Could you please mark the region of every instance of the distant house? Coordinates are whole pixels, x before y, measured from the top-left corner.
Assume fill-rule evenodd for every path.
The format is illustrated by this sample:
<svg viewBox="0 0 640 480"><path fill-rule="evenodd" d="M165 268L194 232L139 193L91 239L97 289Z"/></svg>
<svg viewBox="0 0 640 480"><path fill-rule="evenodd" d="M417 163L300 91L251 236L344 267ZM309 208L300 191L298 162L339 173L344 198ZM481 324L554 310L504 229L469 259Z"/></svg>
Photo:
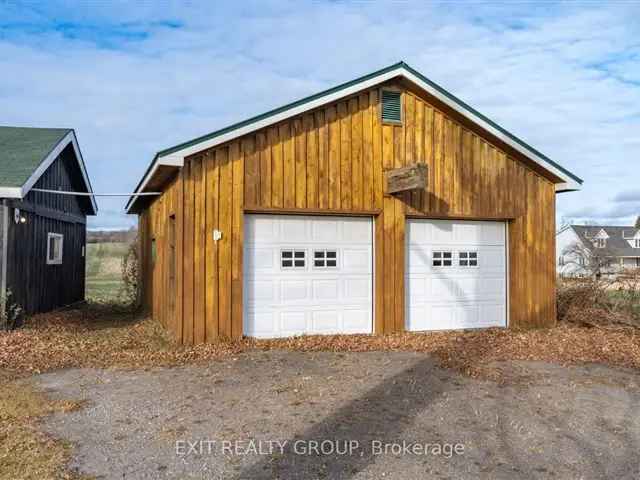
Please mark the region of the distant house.
<svg viewBox="0 0 640 480"><path fill-rule="evenodd" d="M640 268L640 224L635 226L616 226L568 225L557 233L557 273L563 276L583 276L591 274L614 275L624 270Z"/></svg>
<svg viewBox="0 0 640 480"><path fill-rule="evenodd" d="M86 216L97 214L97 207L92 196L65 195L46 192L42 190L92 192L91 187L74 131L70 129L0 127L0 287L1 311L5 312L17 306L26 314L46 311L84 300Z"/></svg>

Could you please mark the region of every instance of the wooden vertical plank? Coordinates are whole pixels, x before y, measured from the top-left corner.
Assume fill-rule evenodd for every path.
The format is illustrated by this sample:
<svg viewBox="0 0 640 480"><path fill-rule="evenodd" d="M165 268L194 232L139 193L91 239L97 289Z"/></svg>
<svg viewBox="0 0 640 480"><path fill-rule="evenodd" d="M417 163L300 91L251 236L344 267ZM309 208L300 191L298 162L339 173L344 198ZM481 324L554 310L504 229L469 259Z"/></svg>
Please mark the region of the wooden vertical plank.
<svg viewBox="0 0 640 480"><path fill-rule="evenodd" d="M444 159L444 118L440 112L434 110L433 129L433 140L434 158L432 172L430 179L433 185L432 189L433 195L432 199L431 212L440 214L444 213L444 204L442 188L442 182Z"/></svg>
<svg viewBox="0 0 640 480"><path fill-rule="evenodd" d="M394 301L395 305L394 320L395 325L394 332L400 332L404 330L404 316L405 294L404 278L405 268L405 227L406 223L405 218L405 208L403 203L395 198L394 233L394 247L395 251L394 256Z"/></svg>
<svg viewBox="0 0 640 480"><path fill-rule="evenodd" d="M205 305L206 301L205 288L205 266L204 262L205 244L204 232L205 220L205 193L203 190L204 185L203 166L205 159L204 155L195 158L192 164L192 169L194 180L194 263L193 267L194 271L194 343L199 344L205 342Z"/></svg>
<svg viewBox="0 0 640 480"><path fill-rule="evenodd" d="M220 336L224 338L232 338L231 313L231 301L232 287L231 283L232 265L232 197L233 193L232 186L232 168L229 158L229 147L218 149L216 156L219 162L220 176L219 217L219 228L222 233L222 237L218 242L218 254L219 316L219 328ZM252 154L245 155L245 161L250 161Z"/></svg>
<svg viewBox="0 0 640 480"><path fill-rule="evenodd" d="M284 122L280 127L280 141L283 145L283 176L284 208L291 208L295 207L296 184L295 177L295 146L293 137L291 131L291 126L289 122ZM245 163L245 171L247 167ZM245 157L245 162L248 161Z"/></svg>
<svg viewBox="0 0 640 480"><path fill-rule="evenodd" d="M405 165L405 149L404 128L401 126L393 126L393 144L394 168L401 167ZM404 192L395 195L402 199L403 205L407 202L410 196L410 192Z"/></svg>
<svg viewBox="0 0 640 480"><path fill-rule="evenodd" d="M345 209L352 209L352 173L351 150L351 123L346 102L340 102L338 105L338 116L340 124L340 182L340 193L341 199L340 204L340 208Z"/></svg>
<svg viewBox="0 0 640 480"><path fill-rule="evenodd" d="M453 173L455 160L454 155L453 125L451 121L445 117L443 130L444 136L444 161L442 167L442 174L440 178L441 184L441 190L443 202L443 208L442 213L450 213L453 205L454 200L455 186L453 180Z"/></svg>
<svg viewBox="0 0 640 480"><path fill-rule="evenodd" d="M329 142L329 152L328 150L329 168L328 186L329 192L329 209L340 209L341 194L340 190L341 184L341 180L340 175L341 171L340 154L341 143L340 134L340 125L337 116L337 109L332 106L326 109L326 117L328 126Z"/></svg>
<svg viewBox="0 0 640 480"><path fill-rule="evenodd" d="M369 107L372 123L372 135L373 183L374 208L382 209L383 205L384 186L383 167L382 138L382 127L380 119L378 96L378 90L374 89L370 91L370 98Z"/></svg>
<svg viewBox="0 0 640 480"><path fill-rule="evenodd" d="M472 162L471 143L471 134L468 130L464 129L462 131L462 143L461 164L462 186L463 198L461 207L461 211L466 215L471 215L471 201L473 189L475 189L474 181L470 170Z"/></svg>
<svg viewBox="0 0 640 480"><path fill-rule="evenodd" d="M238 142L233 142L229 147L229 157L230 167L232 171L232 201L231 252L232 256L231 275L231 337L235 339L241 338L243 334L243 245L244 241L243 188L243 168L244 158L241 154Z"/></svg>
<svg viewBox="0 0 640 480"><path fill-rule="evenodd" d="M383 170L395 168L394 161L394 140L393 135L394 127L389 125L382 125L382 152Z"/></svg>
<svg viewBox="0 0 640 480"><path fill-rule="evenodd" d="M374 166L372 158L373 156L372 131L372 114L369 102L369 91L360 95L359 100L360 109L362 113L362 160L363 182L363 200L362 207L366 210L370 210L374 208Z"/></svg>
<svg viewBox="0 0 640 480"><path fill-rule="evenodd" d="M271 203L274 208L280 208L284 205L283 196L284 183L283 150L283 143L279 135L279 131L278 127L273 127L269 129L268 138L271 149L272 169L272 181L271 190L272 196Z"/></svg>
<svg viewBox="0 0 640 480"><path fill-rule="evenodd" d="M184 255L184 169L181 169L176 182L177 187L176 195L177 199L175 211L176 223L176 292L173 292L176 308L175 317L175 322L176 328L174 334L175 339L182 344L184 319L183 308L183 295L184 289L183 280L184 264L183 266Z"/></svg>
<svg viewBox="0 0 640 480"><path fill-rule="evenodd" d="M302 124L302 119L299 117L293 120L293 124L295 139L295 204L296 208L306 208L306 183L307 179L306 170L307 159L306 154L306 132Z"/></svg>
<svg viewBox="0 0 640 480"><path fill-rule="evenodd" d="M385 238L384 223L384 214L380 213L374 220L374 283L374 298L375 302L374 307L374 334L385 334L385 268L385 255L384 242Z"/></svg>
<svg viewBox="0 0 640 480"><path fill-rule="evenodd" d="M271 150L268 137L268 128L256 134L257 152L257 156L259 160L260 168L259 167L260 183L260 193L259 204L263 207L272 207L271 200L272 194L271 190L272 180L272 167Z"/></svg>
<svg viewBox="0 0 640 480"><path fill-rule="evenodd" d="M384 292L383 296L384 306L384 333L390 333L395 330L395 282L396 278L394 274L395 256L395 250L394 246L395 238L395 198L388 196L384 196L383 221L383 231L384 235L383 246L384 266L383 270L384 282Z"/></svg>
<svg viewBox="0 0 640 480"><path fill-rule="evenodd" d="M426 160L428 165L427 176L427 187L424 192L422 201L424 212L431 212L435 211L434 196L435 162L434 135L434 110L429 106L425 104L424 115L424 151Z"/></svg>
<svg viewBox="0 0 640 480"><path fill-rule="evenodd" d="M248 135L243 138L242 146L244 154L247 160L245 164L245 182L244 186L245 190L244 195L247 206L251 207L255 207L259 206L260 196L260 164L256 154L255 141L255 135Z"/></svg>
<svg viewBox="0 0 640 480"><path fill-rule="evenodd" d="M351 122L351 164L352 188L351 192L352 202L352 209L361 211L363 203L363 176L362 153L362 146L363 142L362 135L362 114L359 108L359 97L353 97L348 101L349 115Z"/></svg>
<svg viewBox="0 0 640 480"><path fill-rule="evenodd" d="M303 117L303 129L306 133L306 157L307 161L306 176L306 191L307 195L306 202L306 207L314 209L318 207L319 172L318 147L318 132L316 128L313 114L308 114Z"/></svg>
<svg viewBox="0 0 640 480"><path fill-rule="evenodd" d="M194 238L194 222L193 218L194 198L193 178L191 172L191 166L192 160L186 160L183 167L185 178L184 201L184 249L183 272L184 278L183 282L184 286L183 293L183 343L189 345L193 344L194 339L193 335L194 329L194 264L193 260Z"/></svg>
<svg viewBox="0 0 640 480"><path fill-rule="evenodd" d="M462 213L463 195L463 190L467 188L466 184L463 183L462 176L463 175L462 170L463 169L462 162L462 129L457 123L453 123L453 139L452 139L454 146L453 150L454 156L454 173L453 177L454 191L454 198L453 202L454 208L454 212L458 214Z"/></svg>
<svg viewBox="0 0 640 480"><path fill-rule="evenodd" d="M213 238L213 231L218 228L219 188L219 171L218 162L220 155L215 150L207 158L206 165L206 180L207 184L206 195L205 233L206 237L205 246L205 275L206 281L205 318L205 342L215 342L219 337L218 294L218 250L217 245Z"/></svg>
<svg viewBox="0 0 640 480"><path fill-rule="evenodd" d="M329 208L329 177L330 173L329 168L329 137L328 126L326 122L324 110L318 110L315 114L315 124L318 129L318 208L325 209Z"/></svg>
<svg viewBox="0 0 640 480"><path fill-rule="evenodd" d="M424 116L424 103L419 99L415 99L415 115L414 140L414 150L413 154L415 163L425 164L426 162L424 150L424 129L425 125ZM423 202L424 190L414 190L412 193L411 203L414 208L422 213L423 207Z"/></svg>

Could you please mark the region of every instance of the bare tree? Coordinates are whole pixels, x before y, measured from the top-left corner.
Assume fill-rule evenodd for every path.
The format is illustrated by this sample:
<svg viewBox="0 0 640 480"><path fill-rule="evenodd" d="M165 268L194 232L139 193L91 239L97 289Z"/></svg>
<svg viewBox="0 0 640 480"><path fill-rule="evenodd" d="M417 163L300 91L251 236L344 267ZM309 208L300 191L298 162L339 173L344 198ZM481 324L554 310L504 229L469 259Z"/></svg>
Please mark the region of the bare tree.
<svg viewBox="0 0 640 480"><path fill-rule="evenodd" d="M611 257L607 255L606 249L601 249L593 247L589 248L580 242L575 242L561 252L563 260L562 271L569 273L580 273L594 278L598 278L609 271L611 264Z"/></svg>

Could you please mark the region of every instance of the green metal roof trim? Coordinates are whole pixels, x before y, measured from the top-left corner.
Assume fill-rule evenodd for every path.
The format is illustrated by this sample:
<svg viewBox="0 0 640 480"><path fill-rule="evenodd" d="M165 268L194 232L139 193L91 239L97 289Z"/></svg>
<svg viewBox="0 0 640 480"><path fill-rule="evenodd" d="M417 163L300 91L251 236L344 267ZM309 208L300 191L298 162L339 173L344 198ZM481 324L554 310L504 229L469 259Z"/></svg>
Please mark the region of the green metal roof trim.
<svg viewBox="0 0 640 480"><path fill-rule="evenodd" d="M25 184L46 157L72 129L12 127L0 126L0 187L20 187Z"/></svg>

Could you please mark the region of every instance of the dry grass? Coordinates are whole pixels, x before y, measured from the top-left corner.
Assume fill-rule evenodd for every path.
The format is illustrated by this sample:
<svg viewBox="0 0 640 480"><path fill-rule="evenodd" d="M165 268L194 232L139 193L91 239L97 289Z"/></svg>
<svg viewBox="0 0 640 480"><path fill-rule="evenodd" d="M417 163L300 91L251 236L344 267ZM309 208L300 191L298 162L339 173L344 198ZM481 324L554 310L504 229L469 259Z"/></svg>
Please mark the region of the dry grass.
<svg viewBox="0 0 640 480"><path fill-rule="evenodd" d="M37 427L37 420L44 415L60 411L69 411L79 407L76 403L65 401L53 401L48 399L25 379L9 379L5 374L0 380L0 479L31 479L35 480L77 478L74 474L65 470L64 466L67 462L71 446L53 439L40 432Z"/></svg>

